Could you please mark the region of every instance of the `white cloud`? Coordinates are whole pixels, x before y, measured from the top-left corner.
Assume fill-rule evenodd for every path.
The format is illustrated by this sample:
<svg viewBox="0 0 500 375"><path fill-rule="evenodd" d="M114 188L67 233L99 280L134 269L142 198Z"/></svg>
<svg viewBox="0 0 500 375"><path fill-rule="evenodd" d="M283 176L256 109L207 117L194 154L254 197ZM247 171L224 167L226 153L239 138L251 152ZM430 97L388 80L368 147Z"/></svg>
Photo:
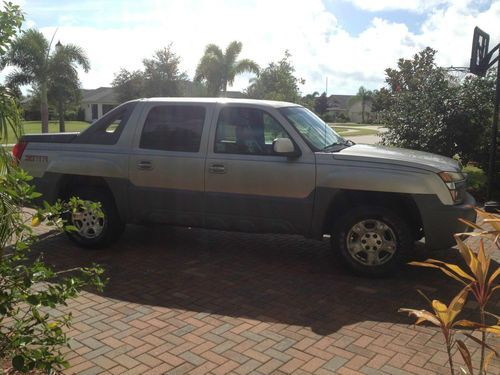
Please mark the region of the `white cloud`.
<svg viewBox="0 0 500 375"><path fill-rule="evenodd" d="M297 75L306 79L306 84L301 90L305 93L324 90L326 76L329 80L329 93L352 94L362 85L374 90L384 84L384 69L395 66L400 57L408 58L428 45L438 50L437 62L445 66L468 66L473 28L476 24L491 34L493 41L498 42L500 35L500 0L495 0L487 10L479 11L465 0L450 1L446 6L433 7L445 1L400 1L409 9L427 9L426 20L418 33L410 31L405 24L390 22L381 18L374 18L365 30L356 36L351 35L339 26L334 15L328 12L321 0L274 2L262 0L250 0L243 2L213 0L209 2L187 0L182 1L157 1L141 8L124 7L105 11L103 3L79 4L82 9L78 16L87 17L91 9L104 9L92 20L96 27L81 27L81 21L67 15L61 10L56 39L64 43L76 43L87 51L92 64L91 72L81 74L83 86L89 88L110 85L114 74L122 67L130 70L141 68L143 58L150 57L155 50L173 42L173 48L182 58L182 67L192 77L205 46L213 42L224 48L232 39L244 42L241 58L252 58L262 66L282 58L286 48L291 52ZM249 75L244 75L236 79L234 89L243 90L248 84ZM55 26L41 29L50 40L55 30ZM389 7L397 2L386 0L377 3L379 7ZM28 13L28 23L34 21ZM352 0L361 4L363 0Z"/></svg>
<svg viewBox="0 0 500 375"><path fill-rule="evenodd" d="M436 7L453 3L453 0L347 0L360 9L373 12L381 11L404 10L420 13L423 13L436 8Z"/></svg>

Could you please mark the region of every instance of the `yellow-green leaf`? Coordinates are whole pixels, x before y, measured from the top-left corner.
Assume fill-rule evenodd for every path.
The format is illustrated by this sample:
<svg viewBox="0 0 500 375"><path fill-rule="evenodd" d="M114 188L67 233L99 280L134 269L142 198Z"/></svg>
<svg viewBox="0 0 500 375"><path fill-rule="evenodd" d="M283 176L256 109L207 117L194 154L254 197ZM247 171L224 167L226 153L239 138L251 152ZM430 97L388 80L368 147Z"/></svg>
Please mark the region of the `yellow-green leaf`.
<svg viewBox="0 0 500 375"><path fill-rule="evenodd" d="M472 361L470 352L464 342L460 340L455 341L457 342L458 348L463 359L469 371L470 375L473 375L474 373Z"/></svg>
<svg viewBox="0 0 500 375"><path fill-rule="evenodd" d="M433 324L439 327L441 327L441 323L437 317L433 314L425 310L419 310L413 309L401 308L397 311L400 312L405 312L409 314L409 316L413 316L417 318L417 323L415 324L418 324L424 321L428 321Z"/></svg>

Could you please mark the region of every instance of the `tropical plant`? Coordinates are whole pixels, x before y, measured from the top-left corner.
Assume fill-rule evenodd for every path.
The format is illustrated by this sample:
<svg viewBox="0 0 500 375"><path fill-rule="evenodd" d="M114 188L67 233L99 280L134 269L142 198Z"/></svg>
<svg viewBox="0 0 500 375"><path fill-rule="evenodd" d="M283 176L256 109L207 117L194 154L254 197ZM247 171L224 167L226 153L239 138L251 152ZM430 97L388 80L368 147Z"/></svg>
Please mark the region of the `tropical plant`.
<svg viewBox="0 0 500 375"><path fill-rule="evenodd" d="M25 373L35 369L48 372L68 366L61 352L61 346L68 346L68 339L63 329L70 327L71 314L61 316L55 315L52 309L65 305L67 300L76 297L85 286L93 286L102 291L105 282L102 278L103 269L96 266L57 271L45 264L41 255L34 258L30 253L30 247L39 240L30 227L43 223L59 230L74 230L75 228L66 226L62 216L73 210L91 209L100 213L98 205L85 202L73 197L68 203L59 202L52 206L47 204L34 212L23 208L32 204L33 200L40 197L29 183L31 177L17 167L14 162L4 163L0 173L0 364L9 359L14 370ZM5 149L2 158L6 160Z"/></svg>
<svg viewBox="0 0 500 375"><path fill-rule="evenodd" d="M17 68L7 76L7 80L8 84L18 86L30 84L35 86L40 95L41 105L42 131L44 133L48 132L48 93L50 81L57 81L60 72L66 74L80 65L86 72L90 67L89 62L84 52L80 47L70 44L56 48L55 52L51 51L51 44L40 31L33 29L28 29L15 39L12 43L4 59L4 64L11 65Z"/></svg>
<svg viewBox="0 0 500 375"><path fill-rule="evenodd" d="M21 131L20 122L20 110L15 96L11 89L0 84L0 140L6 140L9 127L17 137ZM24 18L22 13L20 7L9 2L3 2L3 11L0 11L0 62L3 67L3 57L13 38L20 29Z"/></svg>
<svg viewBox="0 0 500 375"><path fill-rule="evenodd" d="M259 67L254 61L247 59L237 60L242 50L242 42L234 41L229 44L224 53L216 44L210 44L206 46L205 51L197 67L195 75L195 81L202 82L207 86L208 94L215 97L222 91L224 97L226 94L228 84L232 85L236 76L245 72L251 72L259 75Z"/></svg>
<svg viewBox="0 0 500 375"><path fill-rule="evenodd" d="M80 83L76 66L77 64L82 67L85 72L88 72L90 68L90 63L83 50L79 47L71 44L63 45L59 42L56 46L55 50L51 57L48 68L48 96L49 102L54 102L59 118L59 132L65 132L65 118L66 110L71 106L77 106L81 98Z"/></svg>
<svg viewBox="0 0 500 375"><path fill-rule="evenodd" d="M480 344L481 350L479 369L479 374L486 373L489 363L494 356L499 356L497 350L487 343L487 333L490 332L500 336L500 325L496 324L488 325L485 318L491 314L486 311L488 303L496 290L500 288L495 282L500 273L500 266L490 272L491 258L485 250L484 239L492 243L492 248L500 248L500 217L477 209L478 216L481 220L479 225L460 218L460 220L475 230L474 232L460 233L455 235L458 249L462 258L467 266L467 271L455 264L448 263L434 259L428 259L423 262L411 262L412 265L437 269L462 284L462 289L448 307L437 300L430 302L434 311L434 315L424 310L406 309L400 309L399 312L406 312L418 318L416 324L427 321L440 327L445 339L449 360L451 374L454 374L454 364L451 352L452 348L456 344L470 374L474 373L470 351L462 340L454 339L454 327L461 327L479 329L481 333L481 339L478 339L469 333L465 332L465 336ZM479 307L480 323L464 320L455 321L456 316L461 312L469 294L473 295ZM479 237L479 248L476 253L469 243L463 241L463 236ZM491 351L486 355L486 348Z"/></svg>
<svg viewBox="0 0 500 375"><path fill-rule="evenodd" d="M295 76L295 69L291 60L291 54L286 50L284 57L277 62L273 62L260 72L259 76L250 80L250 84L246 91L249 98L272 100L286 101L296 103L300 101L301 96L299 86L305 83L304 79Z"/></svg>
<svg viewBox="0 0 500 375"><path fill-rule="evenodd" d="M317 98L320 94L316 91L313 91L315 92L306 95L301 98L300 103L302 105L307 108L311 110L314 110L315 104L315 102Z"/></svg>
<svg viewBox="0 0 500 375"><path fill-rule="evenodd" d="M373 92L364 88L362 85L355 96L351 98L351 103L360 102L361 104L361 109L362 123L365 123L365 118L366 108L367 104L371 102L373 99Z"/></svg>

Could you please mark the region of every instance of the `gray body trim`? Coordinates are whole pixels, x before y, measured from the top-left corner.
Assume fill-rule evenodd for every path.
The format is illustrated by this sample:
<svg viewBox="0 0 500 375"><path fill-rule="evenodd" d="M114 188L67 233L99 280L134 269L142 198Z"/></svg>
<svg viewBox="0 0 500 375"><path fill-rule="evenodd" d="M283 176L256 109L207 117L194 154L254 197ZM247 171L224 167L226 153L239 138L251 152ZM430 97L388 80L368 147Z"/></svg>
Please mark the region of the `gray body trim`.
<svg viewBox="0 0 500 375"><path fill-rule="evenodd" d="M468 226L457 219L462 218L475 223L476 215L474 208L476 202L470 194L466 194L464 202L459 205L443 205L436 196L428 194L424 195L413 195L421 215L424 228L425 238L425 244L428 249L435 250L449 248L455 244L453 234L466 232L471 230Z"/></svg>

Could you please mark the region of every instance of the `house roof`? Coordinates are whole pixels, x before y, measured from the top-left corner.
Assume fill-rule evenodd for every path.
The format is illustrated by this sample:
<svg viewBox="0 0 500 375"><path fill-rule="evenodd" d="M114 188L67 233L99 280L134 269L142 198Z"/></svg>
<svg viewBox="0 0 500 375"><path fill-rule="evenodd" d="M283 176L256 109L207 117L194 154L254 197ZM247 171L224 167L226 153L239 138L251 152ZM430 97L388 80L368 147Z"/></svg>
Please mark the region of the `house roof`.
<svg viewBox="0 0 500 375"><path fill-rule="evenodd" d="M89 89L82 89L82 103L98 103L115 104L119 103L114 90L112 87L100 87L100 88L88 90Z"/></svg>
<svg viewBox="0 0 500 375"><path fill-rule="evenodd" d="M330 95L328 98L328 110L347 110L349 106L349 100L354 96L352 95Z"/></svg>

